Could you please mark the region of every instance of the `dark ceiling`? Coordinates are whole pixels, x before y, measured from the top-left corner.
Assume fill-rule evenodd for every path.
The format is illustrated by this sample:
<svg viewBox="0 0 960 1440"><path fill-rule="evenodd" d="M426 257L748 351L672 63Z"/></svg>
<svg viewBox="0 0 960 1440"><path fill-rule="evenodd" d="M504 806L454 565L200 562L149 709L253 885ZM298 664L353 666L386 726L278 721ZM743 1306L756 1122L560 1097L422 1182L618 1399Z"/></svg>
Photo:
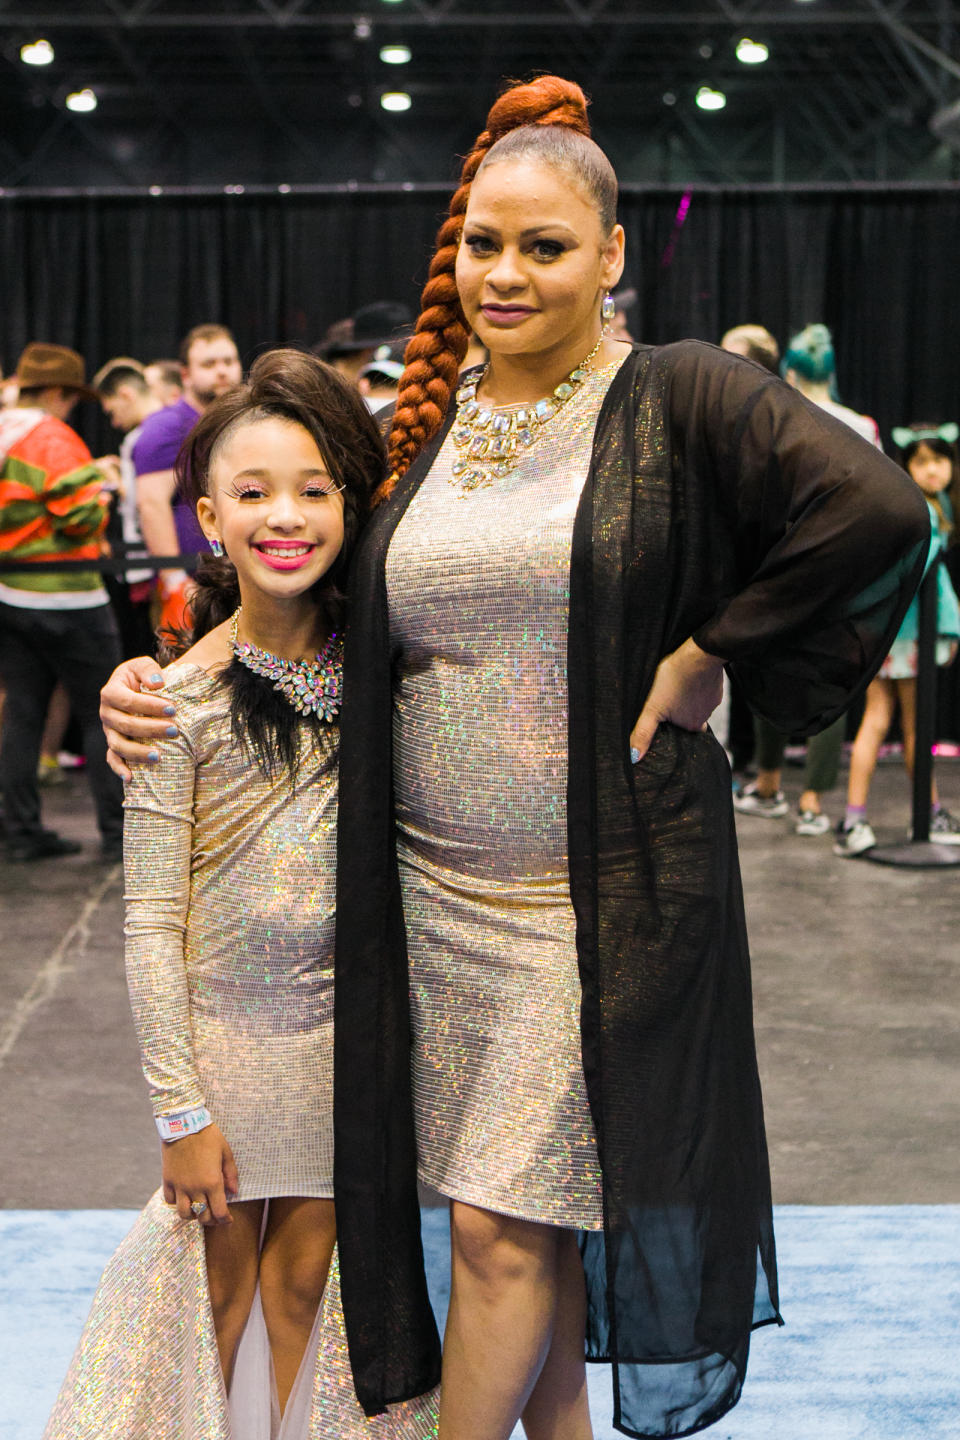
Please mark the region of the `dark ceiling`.
<svg viewBox="0 0 960 1440"><path fill-rule="evenodd" d="M942 181L960 179L960 155L931 132L930 121L960 96L960 5L946 0L656 0L373 0L357 6L309 0L0 0L0 187L12 188L277 185L449 182L453 155L467 149L503 79L551 70L579 81L592 97L594 131L627 184ZM39 69L21 63L19 46L42 35L55 47L54 63ZM745 34L770 46L767 63L750 67L737 60L734 45ZM72 114L63 103L71 89L93 88L99 105L92 114ZM695 94L705 84L726 92L727 108L712 114L696 108ZM381 93L403 88L413 99L408 112L389 115L380 106ZM378 54L388 42L403 42L413 54L406 66L385 65Z"/></svg>

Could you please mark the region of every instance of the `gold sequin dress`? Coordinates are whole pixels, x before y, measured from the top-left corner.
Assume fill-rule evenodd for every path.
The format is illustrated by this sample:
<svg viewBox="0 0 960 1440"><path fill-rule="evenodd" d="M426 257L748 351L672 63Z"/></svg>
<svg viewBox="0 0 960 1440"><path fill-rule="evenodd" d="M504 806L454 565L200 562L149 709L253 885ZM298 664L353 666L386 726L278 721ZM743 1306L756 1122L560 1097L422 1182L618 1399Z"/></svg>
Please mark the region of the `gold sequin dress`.
<svg viewBox="0 0 960 1440"><path fill-rule="evenodd" d="M332 1196L332 1062L333 944L337 788L336 729L319 741L304 727L296 785L284 770L270 780L232 738L228 694L213 675L187 662L165 670L165 691L177 705L178 739L165 746L159 766L137 768L125 798L126 956L132 1007L155 1114L170 1115L204 1103L232 1146L239 1173L239 1199ZM336 1250L314 1330L282 1422L277 1410L265 1327L258 1295L239 1349L229 1399L224 1389L208 1290L203 1233L197 1221L182 1221L157 1191L113 1257L103 1277L43 1440L320 1440L424 1440L436 1434L436 1394L396 1406L374 1420L366 1419L355 1398L343 1324Z"/></svg>
<svg viewBox="0 0 960 1440"><path fill-rule="evenodd" d="M131 1001L154 1113L170 1115L205 1104L231 1145L238 1168L241 1200L279 1196L332 1197L332 1047L334 900L337 780L335 745L318 746L304 726L296 785L283 770L269 779L231 735L228 692L214 676L189 663L165 671L166 690L177 707L178 736L157 767L138 767L126 793L126 959Z"/></svg>
<svg viewBox="0 0 960 1440"><path fill-rule="evenodd" d="M392 538L386 563L391 642L396 647L394 745L398 849L410 964L414 1092L420 1176L443 1194L505 1214L584 1230L602 1228L601 1178L582 1065L579 1017L581 996L567 860L567 644L570 558L574 518L587 473L598 412L619 363L593 373L512 475L465 494L451 477L457 453L451 431Z"/></svg>

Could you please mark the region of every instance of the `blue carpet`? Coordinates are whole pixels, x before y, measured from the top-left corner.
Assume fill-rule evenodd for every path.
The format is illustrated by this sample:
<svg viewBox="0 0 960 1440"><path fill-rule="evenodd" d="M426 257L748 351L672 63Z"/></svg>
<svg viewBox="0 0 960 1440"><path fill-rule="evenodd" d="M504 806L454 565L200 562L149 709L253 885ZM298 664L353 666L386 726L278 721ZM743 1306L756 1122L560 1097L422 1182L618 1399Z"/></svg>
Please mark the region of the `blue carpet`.
<svg viewBox="0 0 960 1440"><path fill-rule="evenodd" d="M713 1440L960 1440L960 1206L901 1206L893 1207L781 1207L776 1215L786 1329L767 1328L755 1336L744 1399L728 1418L708 1432ZM39 1440L104 1263L132 1222L132 1211L38 1212L0 1211L0 1440ZM424 1212L424 1237L437 1312L445 1314L448 1290L446 1212ZM596 1440L613 1440L609 1378L606 1366L589 1367Z"/></svg>

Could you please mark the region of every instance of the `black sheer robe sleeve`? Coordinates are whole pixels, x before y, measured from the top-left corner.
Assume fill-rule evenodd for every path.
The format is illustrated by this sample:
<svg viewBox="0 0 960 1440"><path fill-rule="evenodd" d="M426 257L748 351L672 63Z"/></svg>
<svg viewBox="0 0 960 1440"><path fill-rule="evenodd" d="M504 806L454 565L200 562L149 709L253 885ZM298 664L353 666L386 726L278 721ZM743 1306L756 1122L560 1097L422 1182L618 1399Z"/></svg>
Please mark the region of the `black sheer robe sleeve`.
<svg viewBox="0 0 960 1440"><path fill-rule="evenodd" d="M660 352L672 358L668 398L670 425L685 462L716 486L717 564L724 551L734 563L719 579L724 593L718 608L693 634L700 647L728 661L755 709L781 728L795 732L819 730L839 715L879 668L920 580L929 542L929 517L920 491L904 472L842 422L755 366L704 345L686 342Z"/></svg>

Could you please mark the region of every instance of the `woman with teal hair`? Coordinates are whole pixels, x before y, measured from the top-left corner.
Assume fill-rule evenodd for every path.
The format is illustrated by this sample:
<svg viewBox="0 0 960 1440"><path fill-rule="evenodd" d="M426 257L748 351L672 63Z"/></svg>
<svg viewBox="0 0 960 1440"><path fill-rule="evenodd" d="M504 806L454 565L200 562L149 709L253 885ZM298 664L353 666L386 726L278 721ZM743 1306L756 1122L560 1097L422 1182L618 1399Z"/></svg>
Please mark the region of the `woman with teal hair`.
<svg viewBox="0 0 960 1440"><path fill-rule="evenodd" d="M791 338L779 365L782 377L810 401L842 421L878 448L882 448L876 421L839 403L836 398L835 357L831 333L825 324L810 324ZM799 836L826 835L832 824L821 808L821 795L836 785L846 724L845 716L840 716L829 727L809 739L795 830ZM789 804L780 786L782 761L788 737L757 715L754 722L757 779L734 797L735 808L741 813L775 820L788 814Z"/></svg>

